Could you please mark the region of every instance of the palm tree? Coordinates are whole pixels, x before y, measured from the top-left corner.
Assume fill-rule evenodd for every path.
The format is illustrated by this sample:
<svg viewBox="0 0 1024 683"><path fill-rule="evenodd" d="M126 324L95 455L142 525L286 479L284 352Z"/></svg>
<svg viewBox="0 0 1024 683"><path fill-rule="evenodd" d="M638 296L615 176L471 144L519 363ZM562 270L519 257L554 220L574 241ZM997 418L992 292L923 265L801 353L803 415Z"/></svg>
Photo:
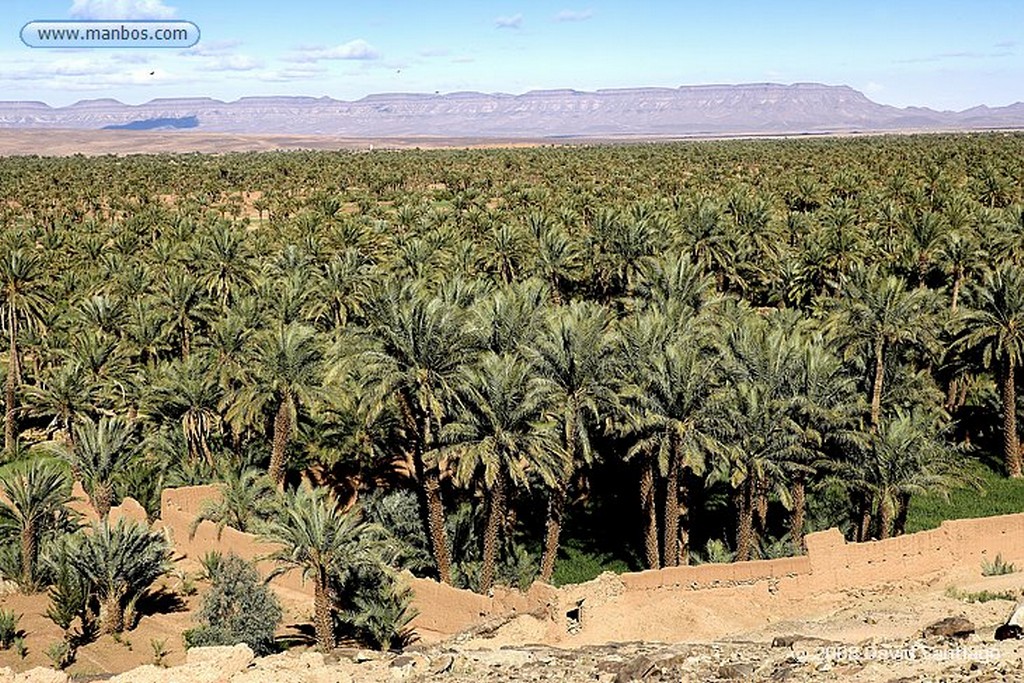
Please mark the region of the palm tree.
<svg viewBox="0 0 1024 683"><path fill-rule="evenodd" d="M840 300L837 313L832 322L836 337L841 347L845 347L848 354L862 353L870 359L870 430L876 432L880 422L887 354L901 347L926 344L936 331L935 317L936 299L934 293L922 287L908 290L904 280L894 276L882 276L876 268L859 271L850 281L846 297Z"/></svg>
<svg viewBox="0 0 1024 683"><path fill-rule="evenodd" d="M362 521L355 511L341 511L325 489L300 489L286 493L281 503L277 518L271 520L263 533L264 538L282 547L267 558L282 565L274 574L283 573L293 568L300 569L304 578L312 578L314 589L314 625L318 647L326 652L335 646L334 620L338 599L330 593L331 585L340 574L359 566L381 564L378 550L382 542L379 529Z"/></svg>
<svg viewBox="0 0 1024 683"><path fill-rule="evenodd" d="M19 330L22 326L31 327L43 316L47 301L44 285L41 260L32 253L21 249L14 249L5 254L0 261L0 302L3 306L2 325L7 334L9 351L5 390L5 451L12 452L16 436L17 391L21 378L21 369L18 342Z"/></svg>
<svg viewBox="0 0 1024 683"><path fill-rule="evenodd" d="M594 304L575 302L553 311L530 354L530 358L549 401L548 414L560 421L566 466L553 487L549 497L540 580L549 581L553 573L558 550L570 479L583 466L594 462L590 434L609 406L615 403L615 386L617 379L616 361L611 333L612 317L606 308Z"/></svg>
<svg viewBox="0 0 1024 683"><path fill-rule="evenodd" d="M30 592L37 588L37 566L41 539L45 534L66 526L68 513L65 506L71 500L70 483L64 473L51 464L36 459L28 463L24 462L8 465L0 475L0 524L16 535L19 543L21 570L19 580L22 590Z"/></svg>
<svg viewBox="0 0 1024 683"><path fill-rule="evenodd" d="M872 439L866 466L867 479L875 493L877 503L879 524L879 538L886 539L893 533L903 534L912 494L946 493L956 485L963 482L964 472L955 459L955 451L942 436L948 431L937 415L930 415L921 409L908 413L899 410L893 419L886 420L881 429Z"/></svg>
<svg viewBox="0 0 1024 683"><path fill-rule="evenodd" d="M115 482L129 466L136 454L136 445L134 441L134 431L131 425L120 417L102 416L97 423L86 417L74 426L72 445L68 450L63 444L55 449L69 462L73 471L82 478L84 487L90 498L92 506L101 518L106 518L113 503Z"/></svg>
<svg viewBox="0 0 1024 683"><path fill-rule="evenodd" d="M1009 477L1018 478L1023 476L1017 429L1016 369L1024 359L1024 270L1015 265L1007 265L986 275L983 282L972 289L972 307L962 318L962 329L954 345L979 351L984 366L995 370L1002 386L1003 438L1003 453L1006 470Z"/></svg>
<svg viewBox="0 0 1024 683"><path fill-rule="evenodd" d="M482 342L481 332L466 310L441 297L428 294L422 282L400 287L390 287L378 292L367 307L368 335L374 347L358 356L362 369L364 402L368 418L372 420L379 416L389 402L394 401L406 429L413 442L412 464L419 491L421 514L441 581L451 584L451 559L447 536L439 470L436 454L438 436L465 365L471 363Z"/></svg>
<svg viewBox="0 0 1024 683"><path fill-rule="evenodd" d="M69 449L73 446L74 436L72 426L80 417L85 415L94 408L93 385L87 382L81 365L72 360L46 369L38 384L25 386L25 393L33 415L49 417L50 421L47 427L48 434L60 433Z"/></svg>
<svg viewBox="0 0 1024 683"><path fill-rule="evenodd" d="M539 423L544 397L527 364L516 357L487 352L475 367L467 371L467 381L459 391L461 408L453 420L442 429L441 440L453 444L445 450L455 458L454 470L456 478L463 486L479 479L487 494L487 512L479 590L486 593L493 585L499 538L504 530L510 489L527 487L531 471L549 485L554 485L555 472L560 470L558 445L551 426Z"/></svg>
<svg viewBox="0 0 1024 683"><path fill-rule="evenodd" d="M689 527L682 521L687 512L687 496L681 487L688 473L700 475L704 472L706 453L715 451L715 439L710 430L710 406L715 387L716 362L700 349L692 336L680 337L667 345L653 348L643 364L638 366L624 397L626 412L622 431L634 441L627 451L627 458L642 458L641 498L645 520L645 554L649 567L675 566L688 559ZM659 563L658 528L655 500L655 472L666 481L662 527L662 558Z"/></svg>
<svg viewBox="0 0 1024 683"><path fill-rule="evenodd" d="M99 601L99 619L101 632L115 635L133 626L137 601L155 580L169 571L171 554L166 537L162 532L150 530L143 524L120 519L113 527L105 519L92 526L88 533L79 533L74 537L67 558L77 572L87 580Z"/></svg>
<svg viewBox="0 0 1024 683"><path fill-rule="evenodd" d="M239 531L251 533L258 530L262 524L271 519L275 511L274 486L265 473L253 468L246 469L239 473L230 468L225 468L220 486L220 496L218 500L205 504L199 515L194 519L191 528L193 535L201 522L209 520L217 524L219 533L227 525Z"/></svg>
<svg viewBox="0 0 1024 683"><path fill-rule="evenodd" d="M296 428L300 410L309 408L322 394L322 354L314 330L301 324L293 323L260 333L252 352L249 383L240 390L226 416L235 426L259 424L268 409L273 411L271 459L268 468L268 476L279 486L284 485L287 449Z"/></svg>
<svg viewBox="0 0 1024 683"><path fill-rule="evenodd" d="M200 459L205 460L210 467L215 467L216 463L210 444L210 437L221 422L217 409L223 394L212 369L212 354L194 354L184 361L172 361L162 365L152 391L156 414L179 420L188 450L188 458L193 465Z"/></svg>

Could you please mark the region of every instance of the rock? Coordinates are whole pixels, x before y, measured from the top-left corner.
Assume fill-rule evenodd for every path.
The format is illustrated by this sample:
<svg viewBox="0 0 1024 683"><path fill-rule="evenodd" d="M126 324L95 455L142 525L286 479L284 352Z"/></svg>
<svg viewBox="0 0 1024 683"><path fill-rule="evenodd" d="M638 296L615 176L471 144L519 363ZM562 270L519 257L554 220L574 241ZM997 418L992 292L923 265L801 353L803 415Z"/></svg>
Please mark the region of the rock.
<svg viewBox="0 0 1024 683"><path fill-rule="evenodd" d="M720 666L717 673L718 678L722 679L731 680L737 679L744 680L750 680L753 676L756 667L752 664L748 663L737 663Z"/></svg>
<svg viewBox="0 0 1024 683"><path fill-rule="evenodd" d="M215 663L224 674L228 674L244 670L252 664L255 658L252 650L247 644L241 643L230 646L215 646L191 648L186 652L186 664Z"/></svg>
<svg viewBox="0 0 1024 683"><path fill-rule="evenodd" d="M945 637L965 638L975 632L975 627L973 623L964 617L958 616L952 616L941 620L930 625L923 630L923 637L932 637L936 636Z"/></svg>
<svg viewBox="0 0 1024 683"><path fill-rule="evenodd" d="M522 666L532 661L536 657L533 653L525 651L513 649L502 649L498 650L477 650L464 653L467 658L478 663L493 667L498 666L515 667Z"/></svg>
<svg viewBox="0 0 1024 683"><path fill-rule="evenodd" d="M401 680L409 677L415 674L427 671L430 667L430 661L424 656L420 654L404 654L396 657L391 661L390 666L392 677Z"/></svg>
<svg viewBox="0 0 1024 683"><path fill-rule="evenodd" d="M13 681L13 683L68 683L69 679L68 675L63 672L44 667L37 667L22 673L14 675L10 678L5 677L0 680L9 681ZM5 672L11 672L8 668ZM0 670L1 674L5 670Z"/></svg>
<svg viewBox="0 0 1024 683"><path fill-rule="evenodd" d="M640 655L622 665L619 669L615 679L615 683L628 683L632 681L641 681L656 668L656 663L652 658L646 655Z"/></svg>
<svg viewBox="0 0 1024 683"><path fill-rule="evenodd" d="M1024 629L1016 624L1011 624L1007 623L998 627L995 632L995 639L997 640L1024 639Z"/></svg>
<svg viewBox="0 0 1024 683"><path fill-rule="evenodd" d="M436 658L431 661L430 671L434 675L439 675L451 671L454 664L455 659L450 653Z"/></svg>

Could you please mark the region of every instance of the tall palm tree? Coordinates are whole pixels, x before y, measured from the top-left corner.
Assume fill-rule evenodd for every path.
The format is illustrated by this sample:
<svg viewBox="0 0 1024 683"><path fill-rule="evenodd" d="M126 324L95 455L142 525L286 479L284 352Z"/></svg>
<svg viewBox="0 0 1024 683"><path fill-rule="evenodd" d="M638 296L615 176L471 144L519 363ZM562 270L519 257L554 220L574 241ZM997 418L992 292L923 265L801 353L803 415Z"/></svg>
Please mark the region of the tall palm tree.
<svg viewBox="0 0 1024 683"><path fill-rule="evenodd" d="M574 302L552 312L534 347L530 350L530 358L549 401L548 414L560 422L567 466L550 492L540 575L541 581L549 581L553 573L559 547L561 531L571 477L594 460L590 435L602 418L607 416L607 407L615 403L615 390L618 377L616 358L611 331L612 317L607 309L596 304Z"/></svg>
<svg viewBox="0 0 1024 683"><path fill-rule="evenodd" d="M1014 478L1023 477L1017 429L1016 370L1024 358L1024 270L1014 265L1006 265L986 275L982 283L972 289L971 309L962 318L962 329L954 345L980 351L984 367L994 369L1002 386L1001 392L1003 419L1003 455L1007 474Z"/></svg>
<svg viewBox="0 0 1024 683"><path fill-rule="evenodd" d="M902 347L926 344L938 330L935 314L937 300L933 292L923 287L908 289L904 280L895 276L883 276L876 268L858 271L849 282L847 296L840 300L836 314L832 321L836 339L849 355L860 353L870 359L870 379L868 383L870 400L870 430L876 431L880 423L887 355Z"/></svg>
<svg viewBox="0 0 1024 683"><path fill-rule="evenodd" d="M916 493L947 493L952 488L963 481L964 473L955 457L955 451L943 437L947 430L937 415L931 415L922 410L909 412L899 411L892 419L886 420L881 429L872 439L868 457L863 464L867 480L874 491L878 510L878 537L884 539L895 533L903 533L912 495Z"/></svg>
<svg viewBox="0 0 1024 683"><path fill-rule="evenodd" d="M18 345L19 329L24 326L30 327L43 317L48 301L44 284L43 265L40 259L32 253L20 248L9 251L0 260L0 303L3 307L2 324L8 338L8 363L5 388L5 450L10 453L14 447L16 435L17 392L21 378L20 354Z"/></svg>
<svg viewBox="0 0 1024 683"><path fill-rule="evenodd" d="M24 462L8 465L0 474L0 529L6 529L16 536L19 546L21 570L19 581L22 591L31 592L37 588L37 567L41 540L45 533L59 529L66 524L68 514L65 506L71 500L70 483L63 472L51 464L36 459L28 463Z"/></svg>
<svg viewBox="0 0 1024 683"><path fill-rule="evenodd" d="M137 452L134 431L131 425L122 418L102 416L97 423L86 417L74 425L72 445L68 450L63 444L56 449L69 463L73 471L82 478L83 485L90 498L91 505L102 519L108 515L113 502L115 482L130 465Z"/></svg>
<svg viewBox="0 0 1024 683"><path fill-rule="evenodd" d="M422 282L384 288L373 297L367 307L368 336L373 347L359 355L366 412L370 421L380 415L389 403L396 405L404 425L413 442L412 463L420 500L421 514L441 581L451 583L451 553L448 543L437 453L438 436L465 365L469 364L482 345L482 330L466 309L430 292Z"/></svg>
<svg viewBox="0 0 1024 683"><path fill-rule="evenodd" d="M188 448L188 458L192 464L201 459L205 460L210 467L216 466L209 440L221 421L217 410L222 394L212 367L212 354L194 354L184 361L172 361L161 366L153 387L152 395L156 414L178 420Z"/></svg>
<svg viewBox="0 0 1024 683"><path fill-rule="evenodd" d="M467 370L467 381L459 391L461 408L441 433L442 441L452 444L445 450L455 458L455 478L464 486L479 480L487 494L487 511L479 589L486 593L493 585L499 538L504 531L509 497L513 489L527 487L531 471L549 485L554 485L556 471L560 470L558 442L551 425L540 423L544 397L538 382L531 376L529 366L518 357L487 352L474 368Z"/></svg>
<svg viewBox="0 0 1024 683"><path fill-rule="evenodd" d="M305 578L311 578L314 586L314 625L318 647L326 652L335 646L334 615L337 610L338 597L331 594L331 583L340 573L361 565L381 563L378 552L382 539L379 529L362 521L357 512L341 510L325 489L300 488L284 495L277 518L270 521L262 533L265 539L282 546L267 558L281 564L276 575L297 567Z"/></svg>
<svg viewBox="0 0 1024 683"><path fill-rule="evenodd" d="M323 355L313 329L296 323L264 331L258 335L250 359L250 376L247 384L239 391L227 413L228 420L236 426L260 424L266 411L273 411L271 443L272 447L268 475L278 486L283 485L287 467L286 458L288 446L296 429L300 411L308 408L321 397L323 389Z"/></svg>
<svg viewBox="0 0 1024 683"><path fill-rule="evenodd" d="M624 397L626 412L623 430L633 441L627 452L627 458L642 458L641 498L645 515L645 554L649 567L672 566L687 562L689 529L683 522L687 511L687 494L681 488L687 473L704 474L706 453L715 451L715 438L711 428L711 400L716 387L714 360L699 349L691 337L684 341L681 337L664 346L653 349L644 363L638 366ZM666 480L662 526L662 557L659 564L655 491L655 473Z"/></svg>

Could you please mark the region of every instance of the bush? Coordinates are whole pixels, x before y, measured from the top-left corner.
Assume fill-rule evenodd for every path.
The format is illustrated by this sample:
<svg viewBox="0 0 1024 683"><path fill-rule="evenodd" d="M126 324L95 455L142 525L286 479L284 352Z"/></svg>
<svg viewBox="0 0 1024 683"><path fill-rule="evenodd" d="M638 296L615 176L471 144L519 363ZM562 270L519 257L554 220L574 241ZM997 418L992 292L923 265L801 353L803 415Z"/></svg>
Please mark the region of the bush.
<svg viewBox="0 0 1024 683"><path fill-rule="evenodd" d="M982 575L987 577L1005 575L1015 573L1017 569L1014 564L1004 561L1000 553L996 557L992 562L985 559L982 560Z"/></svg>
<svg viewBox="0 0 1024 683"><path fill-rule="evenodd" d="M275 650L274 634L282 619L282 609L275 595L262 580L252 564L235 555L231 554L207 565L213 587L203 596L201 607L197 617L200 625L184 633L186 647L190 647L247 643L258 656L267 654Z"/></svg>
<svg viewBox="0 0 1024 683"><path fill-rule="evenodd" d="M6 650L10 648L19 634L18 622L21 616L16 614L11 610L0 609L0 649Z"/></svg>
<svg viewBox="0 0 1024 683"><path fill-rule="evenodd" d="M346 608L338 611L336 619L336 633L342 637L352 637L369 646L381 650L398 650L413 641L415 636L408 626L417 613L410 605L412 597L411 589L399 583L395 576L385 567L366 567L351 572L344 583L333 587L334 594L346 602Z"/></svg>

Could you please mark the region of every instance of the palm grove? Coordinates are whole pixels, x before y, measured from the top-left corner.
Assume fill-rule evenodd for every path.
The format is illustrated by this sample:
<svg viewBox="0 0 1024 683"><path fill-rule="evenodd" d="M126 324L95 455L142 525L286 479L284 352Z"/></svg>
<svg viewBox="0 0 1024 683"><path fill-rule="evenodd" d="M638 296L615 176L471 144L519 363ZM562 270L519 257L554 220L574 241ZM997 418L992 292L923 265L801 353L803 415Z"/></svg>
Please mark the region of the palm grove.
<svg viewBox="0 0 1024 683"><path fill-rule="evenodd" d="M492 150L3 159L0 163L0 302L3 306L6 574L33 585L41 546L52 542L70 478L80 478L100 516L129 494L155 515L163 487L222 481L226 497L210 518L284 539L293 552L278 559L307 573L317 586L317 635L328 639L330 613L346 604L336 562L358 577L360 553L379 545L389 564L484 592L494 584L577 579L567 558L606 551L635 568L799 553L806 532L837 525L854 541L904 533L913 496L960 486L990 454L1008 477L1021 477L1016 388L1024 347L1024 136L986 135ZM282 512L271 501L303 480L317 492Z"/></svg>

